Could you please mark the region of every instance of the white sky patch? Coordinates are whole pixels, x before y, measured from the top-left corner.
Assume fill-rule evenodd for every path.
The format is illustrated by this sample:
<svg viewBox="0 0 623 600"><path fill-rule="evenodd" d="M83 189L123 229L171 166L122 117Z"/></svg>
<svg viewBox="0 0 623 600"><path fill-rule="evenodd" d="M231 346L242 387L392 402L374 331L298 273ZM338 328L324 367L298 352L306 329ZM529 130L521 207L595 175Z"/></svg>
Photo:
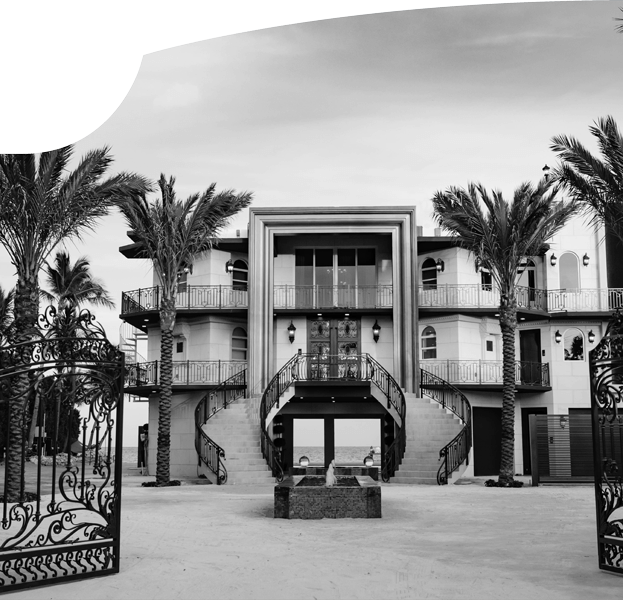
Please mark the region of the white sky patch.
<svg viewBox="0 0 623 600"><path fill-rule="evenodd" d="M153 101L154 108L164 110L182 108L193 105L200 101L201 95L198 86L190 83L174 83L161 94L155 97Z"/></svg>

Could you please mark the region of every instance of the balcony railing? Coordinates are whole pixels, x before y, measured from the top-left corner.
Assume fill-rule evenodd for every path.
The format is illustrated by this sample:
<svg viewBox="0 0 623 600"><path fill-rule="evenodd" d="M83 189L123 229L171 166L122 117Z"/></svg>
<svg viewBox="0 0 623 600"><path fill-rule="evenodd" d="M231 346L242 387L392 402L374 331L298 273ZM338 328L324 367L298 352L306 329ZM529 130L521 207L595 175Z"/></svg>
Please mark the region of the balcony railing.
<svg viewBox="0 0 623 600"><path fill-rule="evenodd" d="M476 284L463 285L457 284L436 284L438 285L419 286L418 303L420 308L498 308L500 303L500 292L495 286ZM516 293L518 308L532 310L547 311L547 292L539 289L517 286Z"/></svg>
<svg viewBox="0 0 623 600"><path fill-rule="evenodd" d="M623 288L609 288L605 289L571 289L549 290L547 293L547 304L550 312L557 312L561 311L572 312L585 312L593 311L608 312L623 308Z"/></svg>
<svg viewBox="0 0 623 600"><path fill-rule="evenodd" d="M176 309L225 309L244 308L248 307L248 290L239 286L209 285L201 286L186 285L178 290L176 304ZM149 287L122 293L122 300L121 313L126 314L148 311L158 311L160 302L160 287Z"/></svg>
<svg viewBox="0 0 623 600"><path fill-rule="evenodd" d="M247 365L246 361L173 361L173 385L208 385L217 384L236 375L246 369ZM141 363L126 364L125 387L139 387L159 385L159 361Z"/></svg>
<svg viewBox="0 0 623 600"><path fill-rule="evenodd" d="M391 308L393 304L393 285L347 286L322 286L276 285L274 288L273 301L275 309L312 309L345 308L353 309L360 308Z"/></svg>
<svg viewBox="0 0 623 600"><path fill-rule="evenodd" d="M503 361L465 360L438 360L424 359L421 362L421 368L455 385L465 384L476 385L501 385L503 381ZM515 382L519 385L550 387L549 363L515 361Z"/></svg>

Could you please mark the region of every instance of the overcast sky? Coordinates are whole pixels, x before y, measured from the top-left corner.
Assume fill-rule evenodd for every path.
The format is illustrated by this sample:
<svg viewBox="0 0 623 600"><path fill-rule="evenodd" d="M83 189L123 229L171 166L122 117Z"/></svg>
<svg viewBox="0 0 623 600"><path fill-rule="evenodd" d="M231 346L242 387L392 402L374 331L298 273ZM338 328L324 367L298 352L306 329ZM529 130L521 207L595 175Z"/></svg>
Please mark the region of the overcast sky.
<svg viewBox="0 0 623 600"><path fill-rule="evenodd" d="M415 205L424 230L432 231L430 199L437 190L475 180L510 194L522 181L539 179L543 165L557 162L549 148L552 135L573 134L592 147L588 128L595 119L610 114L623 126L622 93L623 35L616 33L617 2L555 2L441 8L345 18L280 27L205 41L146 55L131 91L111 118L75 147L79 155L92 148L110 144L115 157L114 170L130 170L156 180L160 173L176 176L178 195L184 197L215 182L219 188L253 191L255 206L302 206ZM85 252L118 303L123 291L151 285L148 265L121 257L117 247L128 242L120 216L109 216L84 244L68 246L74 257ZM95 311L115 343L119 334L118 311ZM14 270L0 249L0 280L5 287L13 286ZM246 226L246 214L233 227Z"/></svg>

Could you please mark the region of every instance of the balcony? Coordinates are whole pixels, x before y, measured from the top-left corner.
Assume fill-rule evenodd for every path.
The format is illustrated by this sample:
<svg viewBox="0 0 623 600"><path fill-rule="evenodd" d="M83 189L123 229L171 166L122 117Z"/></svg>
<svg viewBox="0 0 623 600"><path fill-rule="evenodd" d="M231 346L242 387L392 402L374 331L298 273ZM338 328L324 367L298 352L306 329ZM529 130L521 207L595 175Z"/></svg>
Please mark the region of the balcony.
<svg viewBox="0 0 623 600"><path fill-rule="evenodd" d="M248 291L236 286L214 285L194 286L188 285L178 291L176 299L176 309L181 310L194 310L198 311L247 309L248 305ZM158 311L160 302L160 286L122 292L121 314L125 316L142 313Z"/></svg>
<svg viewBox="0 0 623 600"><path fill-rule="evenodd" d="M218 360L208 361L191 361L173 361L173 386L183 386L198 389L208 388L218 384L242 371L247 368L247 361L222 361ZM126 370L124 388L128 389L155 388L160 385L159 361L153 361L130 364L126 364Z"/></svg>
<svg viewBox="0 0 623 600"><path fill-rule="evenodd" d="M356 309L391 309L393 305L393 285L357 286L319 286L275 285L273 296L273 309L280 310Z"/></svg>
<svg viewBox="0 0 623 600"><path fill-rule="evenodd" d="M420 363L421 368L458 387L500 389L503 382L503 361L463 360L441 360L423 359ZM519 391L542 391L551 389L550 383L549 364L535 362L515 361L515 382Z"/></svg>
<svg viewBox="0 0 623 600"><path fill-rule="evenodd" d="M602 312L607 313L619 309L623 309L623 288L607 288L605 289L571 289L549 290L547 293L547 305L550 313L570 312L583 313Z"/></svg>
<svg viewBox="0 0 623 600"><path fill-rule="evenodd" d="M439 284L431 286L418 286L418 302L419 308L428 309L476 309L498 310L500 302L500 294L498 289L493 286L478 284L461 285L457 284ZM516 291L518 310L539 311L543 313L547 311L547 292L539 289L517 286Z"/></svg>

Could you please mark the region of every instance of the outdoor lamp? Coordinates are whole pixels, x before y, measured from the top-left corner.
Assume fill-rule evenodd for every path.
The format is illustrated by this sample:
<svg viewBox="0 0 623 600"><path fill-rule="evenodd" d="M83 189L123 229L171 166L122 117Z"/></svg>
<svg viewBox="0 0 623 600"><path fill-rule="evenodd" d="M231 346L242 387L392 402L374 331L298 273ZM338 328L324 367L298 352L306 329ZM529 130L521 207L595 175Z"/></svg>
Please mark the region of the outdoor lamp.
<svg viewBox="0 0 623 600"><path fill-rule="evenodd" d="M560 427L563 429L565 429L567 425L568 421L568 417L564 415L560 417Z"/></svg>
<svg viewBox="0 0 623 600"><path fill-rule="evenodd" d="M444 261L439 258L438 258L436 262L436 268L437 272L443 272L445 268L445 264Z"/></svg>
<svg viewBox="0 0 623 600"><path fill-rule="evenodd" d="M372 325L373 338L376 344L378 342L380 335L381 326L379 325L377 320L375 320L375 322L373 326Z"/></svg>
<svg viewBox="0 0 623 600"><path fill-rule="evenodd" d="M302 467L307 467L309 464L309 458L306 456L301 456L299 460L299 465Z"/></svg>
<svg viewBox="0 0 623 600"><path fill-rule="evenodd" d="M290 343L293 343L295 336L296 327L294 326L292 320L291 322L287 329Z"/></svg>
<svg viewBox="0 0 623 600"><path fill-rule="evenodd" d="M546 180L549 178L549 174L550 168L546 163L545 165L542 169L543 173Z"/></svg>
<svg viewBox="0 0 623 600"><path fill-rule="evenodd" d="M596 337L593 331L591 329L588 333L588 340L590 344L594 343Z"/></svg>
<svg viewBox="0 0 623 600"><path fill-rule="evenodd" d="M225 267L227 273L232 273L234 269L234 265L231 259L227 261Z"/></svg>
<svg viewBox="0 0 623 600"><path fill-rule="evenodd" d="M555 333L555 339L556 343L560 343L562 340L562 335L558 329Z"/></svg>
<svg viewBox="0 0 623 600"><path fill-rule="evenodd" d="M555 254L552 254L550 258L550 263L552 267L556 266L558 260Z"/></svg>
<svg viewBox="0 0 623 600"><path fill-rule="evenodd" d="M373 458L370 456L366 456L363 462L366 467L370 467L373 466L374 462Z"/></svg>
<svg viewBox="0 0 623 600"><path fill-rule="evenodd" d="M583 264L585 267L588 266L590 259L589 255L586 252L585 255L583 257Z"/></svg>

